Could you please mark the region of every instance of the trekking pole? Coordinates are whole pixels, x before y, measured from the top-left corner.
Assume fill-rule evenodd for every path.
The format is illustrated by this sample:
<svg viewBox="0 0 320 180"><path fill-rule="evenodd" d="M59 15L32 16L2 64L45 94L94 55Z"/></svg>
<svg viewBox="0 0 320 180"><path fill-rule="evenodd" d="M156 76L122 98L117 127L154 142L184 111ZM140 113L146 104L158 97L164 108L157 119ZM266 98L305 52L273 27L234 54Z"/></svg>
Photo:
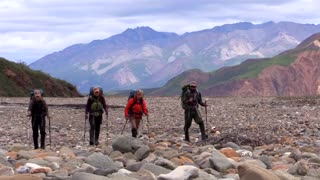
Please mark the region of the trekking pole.
<svg viewBox="0 0 320 180"><path fill-rule="evenodd" d="M207 113L207 103L208 99L206 99L205 102L205 109L206 119L205 117L206 121L206 132L208 135L208 126Z"/></svg>
<svg viewBox="0 0 320 180"><path fill-rule="evenodd" d="M49 121L49 137L50 149L51 147L51 142L52 144L51 137L51 117L49 116L47 116Z"/></svg>
<svg viewBox="0 0 320 180"><path fill-rule="evenodd" d="M107 133L106 131L107 135L106 133L107 142L107 146L108 144L109 133L108 126L108 113L106 113L106 127Z"/></svg>
<svg viewBox="0 0 320 180"><path fill-rule="evenodd" d="M26 131L27 135L26 133L27 137L27 141L26 142L29 147L31 142L30 137L31 139L30 134L30 130L32 127L30 129L28 125L27 125ZM29 116L27 116L29 121L27 124L31 123L30 122L31 120L31 115Z"/></svg>
<svg viewBox="0 0 320 180"><path fill-rule="evenodd" d="M85 139L86 127L87 116L85 116L84 130L84 136L83 143L85 143Z"/></svg>
<svg viewBox="0 0 320 180"><path fill-rule="evenodd" d="M147 116L147 124L148 132L147 130L148 134L150 134L149 125L150 125L148 115Z"/></svg>
<svg viewBox="0 0 320 180"><path fill-rule="evenodd" d="M121 132L121 136L123 133L125 128L128 121L128 120L127 118Z"/></svg>

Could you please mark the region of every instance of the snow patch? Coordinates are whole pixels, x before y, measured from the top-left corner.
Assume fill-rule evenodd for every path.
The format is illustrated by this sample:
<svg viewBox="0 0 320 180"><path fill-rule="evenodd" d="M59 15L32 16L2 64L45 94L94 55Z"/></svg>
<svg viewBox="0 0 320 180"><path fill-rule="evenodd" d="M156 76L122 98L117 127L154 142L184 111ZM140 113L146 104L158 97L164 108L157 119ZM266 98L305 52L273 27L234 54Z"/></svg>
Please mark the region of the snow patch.
<svg viewBox="0 0 320 180"><path fill-rule="evenodd" d="M320 47L320 41L319 40L315 40L314 42L313 40L313 43L316 47Z"/></svg>
<svg viewBox="0 0 320 180"><path fill-rule="evenodd" d="M128 85L133 84L138 82L140 80L127 68L123 68L119 70L113 75L113 80L119 83L119 85Z"/></svg>
<svg viewBox="0 0 320 180"><path fill-rule="evenodd" d="M192 51L190 47L188 45L184 44L175 49L172 53L173 56L179 56L185 54L185 56L190 56L192 55Z"/></svg>
<svg viewBox="0 0 320 180"><path fill-rule="evenodd" d="M142 52L137 55L138 58L145 57L150 57L155 56L162 57L162 49L156 46L152 45L144 45L141 50Z"/></svg>

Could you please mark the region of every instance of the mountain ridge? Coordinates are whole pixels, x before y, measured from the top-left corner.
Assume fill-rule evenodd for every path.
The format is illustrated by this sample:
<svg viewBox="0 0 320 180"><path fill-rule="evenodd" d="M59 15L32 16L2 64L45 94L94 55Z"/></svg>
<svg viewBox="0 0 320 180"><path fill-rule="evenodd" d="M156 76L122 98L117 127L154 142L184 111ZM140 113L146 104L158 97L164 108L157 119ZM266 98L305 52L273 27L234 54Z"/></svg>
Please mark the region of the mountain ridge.
<svg viewBox="0 0 320 180"><path fill-rule="evenodd" d="M296 48L285 51L272 58L256 59L258 60L251 59L247 60L236 66L222 68L218 70L208 73L196 70L187 71L170 80L162 87L150 93L150 95L169 96L178 95L182 86L193 80L197 80L199 83L199 87L202 93L209 96L295 96L316 95L320 95L320 32L311 36L299 44Z"/></svg>
<svg viewBox="0 0 320 180"><path fill-rule="evenodd" d="M186 70L191 69L198 68L204 71L211 71L224 66L228 66L238 64L244 60L250 58L263 58L270 57L285 50L295 47L305 38L315 32L320 32L320 25L302 24L287 22L268 22L258 25L246 22L231 24L216 27L209 29L178 35L174 33L156 31L149 27L139 27L132 29L129 28L121 33L102 40L95 40L87 44L79 44L68 47L61 51L45 56L29 66L34 69L41 70L51 75L68 81L76 85L80 91L86 91L91 86L98 84L111 91L120 89L147 88L160 87L170 79Z"/></svg>

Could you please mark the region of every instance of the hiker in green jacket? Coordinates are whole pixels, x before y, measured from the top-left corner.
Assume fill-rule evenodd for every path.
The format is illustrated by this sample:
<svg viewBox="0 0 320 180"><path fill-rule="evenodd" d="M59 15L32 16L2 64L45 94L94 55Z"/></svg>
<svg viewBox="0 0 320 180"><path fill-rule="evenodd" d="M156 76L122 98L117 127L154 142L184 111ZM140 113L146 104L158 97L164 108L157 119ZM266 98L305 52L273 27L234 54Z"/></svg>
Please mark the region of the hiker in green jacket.
<svg viewBox="0 0 320 180"><path fill-rule="evenodd" d="M190 129L192 123L192 119L194 119L197 124L199 125L201 133L201 139L205 141L208 137L205 132L205 127L199 110L198 109L199 105L203 106L207 106L207 104L202 101L201 93L197 91L197 84L194 80L189 84L189 88L183 93L182 99L183 107L185 111L184 113L185 121L184 130L185 134L185 138L184 140L189 142L190 141L189 134L189 127Z"/></svg>

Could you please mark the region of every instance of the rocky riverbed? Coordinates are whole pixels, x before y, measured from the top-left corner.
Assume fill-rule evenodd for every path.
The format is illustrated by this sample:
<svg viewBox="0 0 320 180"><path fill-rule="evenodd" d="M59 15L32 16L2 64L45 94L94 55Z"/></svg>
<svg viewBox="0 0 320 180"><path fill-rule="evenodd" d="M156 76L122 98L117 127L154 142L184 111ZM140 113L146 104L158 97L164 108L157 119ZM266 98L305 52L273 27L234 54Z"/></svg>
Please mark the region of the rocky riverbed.
<svg viewBox="0 0 320 180"><path fill-rule="evenodd" d="M1 178L44 179L169 179L218 179L233 180L242 179L246 180L253 179L320 179L320 99L316 97L284 98L235 98L229 97L208 99L207 117L204 108L200 109L210 138L204 142L199 140L199 127L194 122L190 130L191 143L183 142L183 127L184 121L179 99L170 97L147 97L146 99L150 115L148 119L144 117L144 122L139 131L140 135L138 139L131 139L129 123L125 126L124 134L120 135L125 123L123 116L123 109L128 97L108 97L107 101L110 106L108 121L104 118L101 130L100 145L96 147L89 146L88 139L88 122L86 126L86 138L84 141L84 106L86 102L85 98L45 98L49 106L51 130L51 147L49 143L49 130L47 126L47 145L46 150L32 150L32 143L31 120L26 116L27 110L28 98L0 98L0 172Z"/></svg>

